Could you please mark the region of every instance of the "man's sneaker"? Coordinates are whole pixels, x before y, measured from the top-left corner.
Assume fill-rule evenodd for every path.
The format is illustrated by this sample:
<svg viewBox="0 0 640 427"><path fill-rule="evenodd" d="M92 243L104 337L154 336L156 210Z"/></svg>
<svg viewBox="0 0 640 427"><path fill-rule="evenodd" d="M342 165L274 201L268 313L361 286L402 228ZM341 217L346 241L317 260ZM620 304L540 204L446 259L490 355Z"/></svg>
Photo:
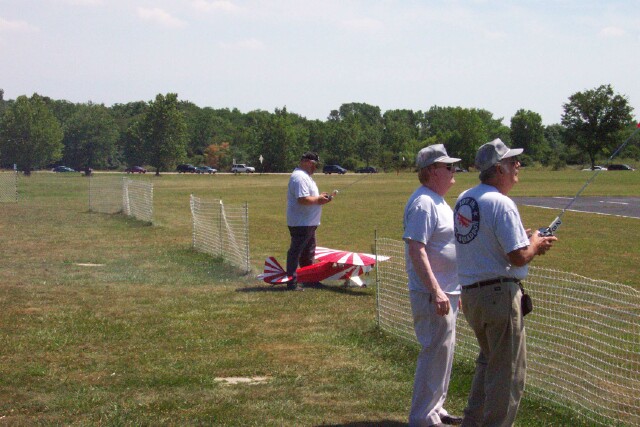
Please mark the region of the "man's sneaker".
<svg viewBox="0 0 640 427"><path fill-rule="evenodd" d="M462 423L463 419L464 418L456 416L450 415L440 416L441 422L448 425L458 425Z"/></svg>
<svg viewBox="0 0 640 427"><path fill-rule="evenodd" d="M304 291L304 288L298 284L294 282L295 283L289 283L287 284L287 288L288 290L297 291Z"/></svg>
<svg viewBox="0 0 640 427"><path fill-rule="evenodd" d="M303 286L306 288L315 288L317 289L326 287L325 286L325 285L318 281L316 282L307 282L303 283Z"/></svg>

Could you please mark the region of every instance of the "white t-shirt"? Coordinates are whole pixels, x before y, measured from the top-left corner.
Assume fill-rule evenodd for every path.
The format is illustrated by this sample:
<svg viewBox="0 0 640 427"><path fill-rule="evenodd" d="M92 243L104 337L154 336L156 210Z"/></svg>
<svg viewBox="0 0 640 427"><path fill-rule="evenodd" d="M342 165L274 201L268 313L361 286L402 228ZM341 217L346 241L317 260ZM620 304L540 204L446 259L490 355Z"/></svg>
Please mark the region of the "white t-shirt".
<svg viewBox="0 0 640 427"><path fill-rule="evenodd" d="M461 285L465 286L476 282L503 277L525 279L528 272L528 265L517 267L510 264L507 254L517 249L527 247L530 243L519 214L516 204L508 197L500 193L495 187L484 184L479 185L461 193L457 201L454 212L455 235L458 264L458 273Z"/></svg>
<svg viewBox="0 0 640 427"><path fill-rule="evenodd" d="M460 292L456 266L456 250L453 231L453 212L442 196L424 186L420 186L410 197L405 207L403 224L404 228L403 240L405 241L405 258L410 290L427 292L426 285L422 283L414 268L408 252L408 239L425 244L427 256L432 270L441 288L445 293L456 294Z"/></svg>
<svg viewBox="0 0 640 427"><path fill-rule="evenodd" d="M316 226L320 225L322 209L321 205L303 205L297 201L299 197L314 196L319 196L319 191L317 185L310 175L305 171L296 167L290 178L288 186L287 209L287 226Z"/></svg>

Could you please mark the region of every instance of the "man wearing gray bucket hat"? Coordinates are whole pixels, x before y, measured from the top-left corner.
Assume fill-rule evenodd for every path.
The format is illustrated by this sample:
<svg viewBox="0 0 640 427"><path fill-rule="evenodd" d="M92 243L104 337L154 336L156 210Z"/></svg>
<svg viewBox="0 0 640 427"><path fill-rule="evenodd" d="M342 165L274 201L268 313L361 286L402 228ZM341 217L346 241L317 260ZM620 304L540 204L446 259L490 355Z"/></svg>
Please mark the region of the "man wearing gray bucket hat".
<svg viewBox="0 0 640 427"><path fill-rule="evenodd" d="M446 424L459 424L463 419L448 414L443 406L447 394L453 359L455 339L455 328L460 292L457 275L452 210L443 198L454 183L454 164L461 160L448 156L444 145L438 144L423 148L417 155L416 164L421 185L411 196L406 204L403 223L404 227L405 257L410 299L416 335L421 347L417 360L409 422L409 426L442 426Z"/></svg>
<svg viewBox="0 0 640 427"><path fill-rule="evenodd" d="M498 138L479 147L475 160L475 166L480 172L480 184L460 194L454 210L454 223L459 280L462 287L462 305L465 317L475 334L480 348L471 390L464 413L463 426L510 426L514 424L520 400L524 391L526 364L526 345L522 306L522 289L520 281L526 278L529 264L536 255L542 255L551 248L556 236L543 237L536 231L532 233L524 228L516 205L507 195L519 179L520 164L517 157L524 150L520 148L510 149Z"/></svg>

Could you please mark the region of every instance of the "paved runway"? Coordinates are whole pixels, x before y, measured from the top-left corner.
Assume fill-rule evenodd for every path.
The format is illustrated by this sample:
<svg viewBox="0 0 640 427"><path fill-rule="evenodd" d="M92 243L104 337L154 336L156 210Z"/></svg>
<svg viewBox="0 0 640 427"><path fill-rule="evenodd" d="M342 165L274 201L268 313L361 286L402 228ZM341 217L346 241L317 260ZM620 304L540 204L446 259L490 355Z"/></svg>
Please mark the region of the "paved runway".
<svg viewBox="0 0 640 427"><path fill-rule="evenodd" d="M612 215L616 216L640 219L640 197L579 197L572 205L568 211L591 213L605 215ZM572 197L511 197L517 204L521 205L558 210L558 213L570 203Z"/></svg>

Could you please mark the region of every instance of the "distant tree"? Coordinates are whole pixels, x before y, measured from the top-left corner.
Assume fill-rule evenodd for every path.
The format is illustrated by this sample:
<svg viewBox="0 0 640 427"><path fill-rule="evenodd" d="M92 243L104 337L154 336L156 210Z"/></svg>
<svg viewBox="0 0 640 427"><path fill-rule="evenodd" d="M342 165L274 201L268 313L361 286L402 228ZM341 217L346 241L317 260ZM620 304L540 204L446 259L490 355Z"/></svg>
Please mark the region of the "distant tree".
<svg viewBox="0 0 640 427"><path fill-rule="evenodd" d="M544 129L541 116L537 113L528 110L520 109L516 113L511 119L511 142L513 146L524 149L523 157L536 161L542 161L549 149L544 136ZM526 164L530 162L522 162Z"/></svg>
<svg viewBox="0 0 640 427"><path fill-rule="evenodd" d="M564 136L565 128L559 124L553 124L545 127L544 130L545 145L549 148L543 155L541 161L544 166L551 166L555 171L563 168L567 165L569 157L570 157L569 148L564 141L565 140Z"/></svg>
<svg viewBox="0 0 640 427"><path fill-rule="evenodd" d="M6 106L6 102L4 99L4 90L2 89L0 89L0 121Z"/></svg>
<svg viewBox="0 0 640 427"><path fill-rule="evenodd" d="M103 105L88 103L79 106L75 113L68 120L64 127L65 131L63 140L64 146L64 154L63 158L65 162L74 166L87 168L106 167L114 154L119 133L118 128L108 109Z"/></svg>
<svg viewBox="0 0 640 427"><path fill-rule="evenodd" d="M285 106L281 109L276 109L274 114L268 118L257 131L258 137L257 143L252 151L252 158L257 160L261 154L264 160L262 167L265 172L280 172L289 171L298 163L300 156L305 150L309 135L308 130L300 121L300 117L294 114L288 113Z"/></svg>
<svg viewBox="0 0 640 427"><path fill-rule="evenodd" d="M383 122L384 126L381 147L382 154L379 158L380 166L386 169L394 169L398 170L414 163L415 156L424 143L420 138L421 128L420 120L423 113L416 113L411 110L389 110L384 113L383 118Z"/></svg>
<svg viewBox="0 0 640 427"><path fill-rule="evenodd" d="M207 165L221 170L227 168L231 166L232 159L230 159L230 144L227 142L223 142L219 144L212 144L204 150L204 153Z"/></svg>
<svg viewBox="0 0 640 427"><path fill-rule="evenodd" d="M174 93L169 93L165 96L159 93L154 101L150 102L148 107L140 121L133 128L130 133L131 139L140 141L147 164L155 168L158 176L162 170L168 170L186 156L186 125L182 114L178 109L178 95Z"/></svg>
<svg viewBox="0 0 640 427"><path fill-rule="evenodd" d="M71 116L73 116L82 104L76 104L69 101L63 100L55 100L49 97L44 96L42 99L47 105L50 109L63 128Z"/></svg>
<svg viewBox="0 0 640 427"><path fill-rule="evenodd" d="M137 136L133 125L140 121L148 106L148 104L142 101L138 101L125 104L116 104L110 107L110 112L119 130L119 136L116 145L116 152L113 157L109 159L109 167L117 167L123 162L130 166L145 164L145 159L141 139Z"/></svg>
<svg viewBox="0 0 640 427"><path fill-rule="evenodd" d="M475 109L467 109L459 107L443 107L433 106L425 115L427 134L435 138L437 142L444 144L449 154L462 159L463 166L473 166L477 149L483 144L498 137L509 143L509 128L501 124L501 119L494 119L491 113L485 110Z"/></svg>
<svg viewBox="0 0 640 427"><path fill-rule="evenodd" d="M360 161L369 164L376 161L380 153L384 126L379 107L363 103L342 104L339 110L332 110L328 120L327 144L325 148L327 161L339 163L348 168L355 168Z"/></svg>
<svg viewBox="0 0 640 427"><path fill-rule="evenodd" d="M568 143L574 145L589 156L591 166L595 167L596 157L600 154L610 154L620 140L624 138L623 132L631 123L633 109L624 95L614 94L613 88L609 85L603 85L594 89L576 93L571 96L568 102L563 105L564 111L562 118L562 123L566 128L566 135Z"/></svg>
<svg viewBox="0 0 640 427"><path fill-rule="evenodd" d="M0 124L0 154L4 162L17 164L24 172L28 176L34 168L43 167L52 162L56 161L62 157L62 146L63 131L58 121L41 96L34 93L31 98L20 96L5 111Z"/></svg>
<svg viewBox="0 0 640 427"><path fill-rule="evenodd" d="M318 153L325 153L325 148L328 144L327 139L327 127L323 121L319 120L307 120L304 124L308 131L309 135L309 139L306 145L307 146L306 150L311 151ZM321 155L321 160L325 160L324 159Z"/></svg>

